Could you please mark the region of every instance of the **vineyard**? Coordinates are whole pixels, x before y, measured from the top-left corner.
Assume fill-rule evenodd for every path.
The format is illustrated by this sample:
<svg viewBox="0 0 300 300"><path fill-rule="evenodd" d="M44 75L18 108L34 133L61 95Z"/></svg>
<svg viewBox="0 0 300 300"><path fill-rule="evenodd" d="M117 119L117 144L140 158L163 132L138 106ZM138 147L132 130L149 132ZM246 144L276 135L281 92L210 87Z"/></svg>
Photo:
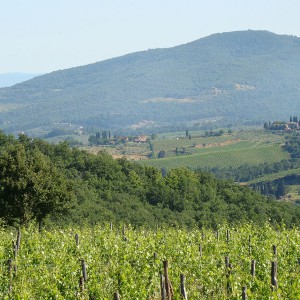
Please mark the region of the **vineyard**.
<svg viewBox="0 0 300 300"><path fill-rule="evenodd" d="M159 168L164 167L168 170L174 168L183 167L187 167L192 169L209 167L207 168L220 167L237 167L243 164L257 165L266 162L271 163L280 161L286 159L289 157L288 153L284 152L280 146L276 145L271 145L267 146L243 148L238 145L238 147L233 147L237 145L231 145L226 147L220 148L212 148L209 152L197 153L189 155L174 157L169 157L161 159L155 159L144 161L143 163ZM219 149L219 151L215 150Z"/></svg>
<svg viewBox="0 0 300 300"><path fill-rule="evenodd" d="M297 228L287 229L283 226L275 229L266 224L260 227L251 224L235 227L220 227L215 231L209 229L201 230L188 230L172 228L159 228L152 230L143 228L135 229L129 226L114 228L110 225L91 228L39 230L32 227L17 232L6 228L0 230L0 254L1 266L0 299L143 299L281 299L300 299L300 267L299 263L300 253L300 232Z"/></svg>

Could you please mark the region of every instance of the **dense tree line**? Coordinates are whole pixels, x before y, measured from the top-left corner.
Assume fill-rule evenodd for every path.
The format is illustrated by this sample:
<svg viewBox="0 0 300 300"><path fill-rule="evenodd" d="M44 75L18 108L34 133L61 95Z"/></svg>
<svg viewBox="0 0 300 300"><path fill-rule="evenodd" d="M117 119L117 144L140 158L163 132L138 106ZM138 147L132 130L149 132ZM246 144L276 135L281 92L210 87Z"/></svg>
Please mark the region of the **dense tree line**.
<svg viewBox="0 0 300 300"><path fill-rule="evenodd" d="M271 174L291 169L298 167L298 163L287 160L281 160L283 161L272 163L264 163L257 165L244 164L238 167L220 168L217 167L213 168L207 168L199 171L211 172L217 177L223 179L230 179L237 182L247 182L254 179L264 175Z"/></svg>
<svg viewBox="0 0 300 300"><path fill-rule="evenodd" d="M286 140L284 148L285 148L285 150L289 152L293 161L295 161L300 158L300 133L296 132L292 134L286 136Z"/></svg>
<svg viewBox="0 0 300 300"><path fill-rule="evenodd" d="M283 178L277 179L273 181L264 181L256 183L251 185L254 189L264 195L273 195L278 199L285 196L287 192L287 187L286 185L291 181L295 180L299 182L299 176L295 175L290 175Z"/></svg>
<svg viewBox="0 0 300 300"><path fill-rule="evenodd" d="M99 131L94 135L90 135L89 138L89 143L92 145L106 145L110 143L111 135L110 131Z"/></svg>
<svg viewBox="0 0 300 300"><path fill-rule="evenodd" d="M101 152L97 155L92 155L78 149L70 148L67 143L52 145L38 139L31 139L23 135L16 138L0 133L0 149L1 153L0 166L0 203L1 207L0 216L5 223L12 225L28 223L32 220L52 222L59 224L93 224L99 222L130 223L136 226L142 225L154 227L158 224L193 227L198 226L216 227L220 223L235 223L252 221L261 224L265 222L279 223L284 222L288 225L298 224L300 219L300 212L298 208L291 205L275 202L259 194L247 187L237 185L230 181L216 179L213 175L203 172L194 172L184 168L174 169L163 175L161 171L152 167L136 164L123 159L115 160L105 152Z"/></svg>

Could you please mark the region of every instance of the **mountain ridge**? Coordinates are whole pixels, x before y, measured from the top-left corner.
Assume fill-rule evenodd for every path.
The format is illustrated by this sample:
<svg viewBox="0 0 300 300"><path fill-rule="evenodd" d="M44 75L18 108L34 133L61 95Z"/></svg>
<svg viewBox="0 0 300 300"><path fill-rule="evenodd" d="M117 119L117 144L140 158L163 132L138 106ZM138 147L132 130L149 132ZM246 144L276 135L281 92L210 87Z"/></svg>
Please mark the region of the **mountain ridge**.
<svg viewBox="0 0 300 300"><path fill-rule="evenodd" d="M253 120L259 122L265 120L279 118L300 109L297 100L300 96L300 38L286 35L279 35L266 31L249 30L214 34L198 40L174 47L145 50L86 65L49 73L0 91L2 105L14 105L14 109L0 110L0 125L9 122L15 126L5 126L7 130L19 129L25 130L41 126L50 126L56 122L69 122L84 126L92 126L115 129L126 128L142 120L152 121L155 125L183 126L188 122L214 117L221 117L229 121L242 122ZM150 99L174 99L174 101L162 101L154 102ZM177 99L191 99L194 101L175 101ZM238 87L251 87L251 89L237 88Z"/></svg>

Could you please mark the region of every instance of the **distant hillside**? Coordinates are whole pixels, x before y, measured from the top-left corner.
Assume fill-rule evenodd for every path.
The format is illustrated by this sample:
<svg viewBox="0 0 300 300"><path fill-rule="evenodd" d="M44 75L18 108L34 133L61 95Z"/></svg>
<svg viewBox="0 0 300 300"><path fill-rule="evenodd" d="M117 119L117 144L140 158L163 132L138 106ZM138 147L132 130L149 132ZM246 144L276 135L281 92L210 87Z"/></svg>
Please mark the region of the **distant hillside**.
<svg viewBox="0 0 300 300"><path fill-rule="evenodd" d="M184 45L166 49L157 49L139 52L85 66L53 72L0 91L0 124L7 131L23 131L43 126L51 126L57 122L71 123L83 126L93 126L112 129L147 126L181 126L197 124L204 118L225 119L229 122L263 121L268 120L281 119L300 110L300 38L294 36L278 35L265 31L249 31L215 34Z"/></svg>
<svg viewBox="0 0 300 300"><path fill-rule="evenodd" d="M14 85L31 79L39 75L39 74L21 73L2 73L4 74L0 74L0 88L13 86Z"/></svg>

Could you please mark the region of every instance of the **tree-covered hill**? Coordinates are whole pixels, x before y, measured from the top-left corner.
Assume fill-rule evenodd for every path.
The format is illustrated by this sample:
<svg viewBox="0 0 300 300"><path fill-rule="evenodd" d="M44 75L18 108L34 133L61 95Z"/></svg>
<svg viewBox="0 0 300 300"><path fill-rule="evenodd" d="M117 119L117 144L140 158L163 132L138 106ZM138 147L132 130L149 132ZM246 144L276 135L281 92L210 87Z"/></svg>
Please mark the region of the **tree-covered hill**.
<svg viewBox="0 0 300 300"><path fill-rule="evenodd" d="M91 224L107 222L122 223L130 223L136 226L148 226L153 227L159 224L193 227L215 227L219 224L232 223L254 222L260 224L267 222L274 224L285 223L289 226L299 224L300 208L290 204L281 203L267 198L246 187L224 180L218 180L211 175L201 172L196 173L184 168L174 169L165 174L159 170L149 166L144 166L130 162L125 159L114 160L111 156L104 152L94 155L75 149L70 148L66 143L51 145L39 139L31 139L24 135L20 135L18 139L0 133L0 218L7 224L25 224L33 220L40 222L46 219L60 224Z"/></svg>
<svg viewBox="0 0 300 300"><path fill-rule="evenodd" d="M151 121L154 126L165 125L180 126L188 121L198 122L204 118L213 118L239 122L278 119L300 109L300 88L299 84L300 74L300 38L292 36L278 35L265 31L248 31L215 34L184 45L166 49L156 49L129 54L124 56L79 67L53 72L14 86L10 88L0 89L0 123L3 129L9 131L24 131L42 126L51 126L55 123L59 122L113 129L125 128L144 120Z"/></svg>

